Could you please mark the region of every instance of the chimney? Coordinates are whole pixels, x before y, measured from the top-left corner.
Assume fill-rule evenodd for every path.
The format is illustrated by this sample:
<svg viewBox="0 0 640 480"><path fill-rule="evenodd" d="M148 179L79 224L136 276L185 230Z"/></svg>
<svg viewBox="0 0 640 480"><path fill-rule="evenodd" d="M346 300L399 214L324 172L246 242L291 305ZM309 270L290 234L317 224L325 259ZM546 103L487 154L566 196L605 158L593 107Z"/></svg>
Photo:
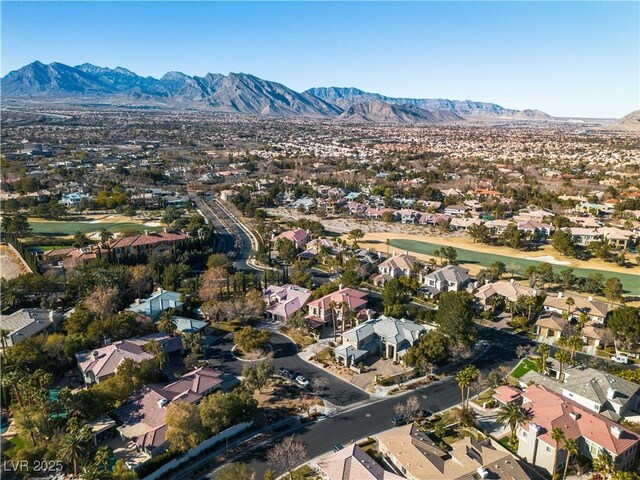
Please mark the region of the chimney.
<svg viewBox="0 0 640 480"><path fill-rule="evenodd" d="M593 301L593 296L588 296L588 301L591 302Z"/></svg>
<svg viewBox="0 0 640 480"><path fill-rule="evenodd" d="M54 311L50 309L48 313L49 321L53 323L55 319L54 316Z"/></svg>
<svg viewBox="0 0 640 480"><path fill-rule="evenodd" d="M619 439L621 436L622 432L621 428L616 425L612 425L610 431L611 429L611 433L614 437Z"/></svg>
<svg viewBox="0 0 640 480"><path fill-rule="evenodd" d="M166 235L168 232L167 227L163 227L163 230Z"/></svg>
<svg viewBox="0 0 640 480"><path fill-rule="evenodd" d="M167 406L168 400L166 398L162 398L158 400L157 403L160 408L163 408L166 404Z"/></svg>
<svg viewBox="0 0 640 480"><path fill-rule="evenodd" d="M575 412L570 412L570 416L573 420L577 420L582 416L579 413Z"/></svg>
<svg viewBox="0 0 640 480"><path fill-rule="evenodd" d="M558 292L558 297L556 298L563 298L563 294L562 292Z"/></svg>
<svg viewBox="0 0 640 480"><path fill-rule="evenodd" d="M161 286L160 285L157 289L157 293L159 294L163 292L163 290Z"/></svg>
<svg viewBox="0 0 640 480"><path fill-rule="evenodd" d="M515 282L514 278L511 278L510 281L511 284L514 284Z"/></svg>
<svg viewBox="0 0 640 480"><path fill-rule="evenodd" d="M339 285L339 291L343 289L343 285L341 282Z"/></svg>
<svg viewBox="0 0 640 480"><path fill-rule="evenodd" d="M530 422L529 425L529 430L533 435L537 436L537 435L540 430L540 426L532 422Z"/></svg>
<svg viewBox="0 0 640 480"><path fill-rule="evenodd" d="M99 354L99 352L97 350L92 352L92 357L93 355L94 360L98 358Z"/></svg>
<svg viewBox="0 0 640 480"><path fill-rule="evenodd" d="M149 235L149 231L145 229L144 231L144 235L147 236Z"/></svg>
<svg viewBox="0 0 640 480"><path fill-rule="evenodd" d="M537 291L535 288L532 293L533 296L536 297L538 292Z"/></svg>
<svg viewBox="0 0 640 480"><path fill-rule="evenodd" d="M612 400L614 399L616 394L616 390L613 388L609 387L608 389L607 387L607 392L606 396L607 400Z"/></svg>
<svg viewBox="0 0 640 480"><path fill-rule="evenodd" d="M405 250L404 255L408 256L408 250Z"/></svg>

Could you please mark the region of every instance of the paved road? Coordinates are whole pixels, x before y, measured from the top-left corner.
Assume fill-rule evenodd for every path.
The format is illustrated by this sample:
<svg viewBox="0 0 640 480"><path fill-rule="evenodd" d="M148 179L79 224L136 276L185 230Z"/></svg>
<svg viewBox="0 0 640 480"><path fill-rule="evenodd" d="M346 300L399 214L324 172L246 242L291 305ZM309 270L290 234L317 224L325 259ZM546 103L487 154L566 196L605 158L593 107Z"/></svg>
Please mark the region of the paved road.
<svg viewBox="0 0 640 480"><path fill-rule="evenodd" d="M280 334L273 333L271 342L274 355L273 364L276 369L283 367L300 373L310 380L319 377L326 377L329 383L328 388L321 397L334 405L342 407L369 399L369 395L347 382L325 372L321 369L301 359L297 354L297 346L286 337ZM234 375L241 375L245 362L238 360L231 351L233 344L232 334L229 334L207 349L206 353L210 365L226 373Z"/></svg>
<svg viewBox="0 0 640 480"><path fill-rule="evenodd" d="M331 451L336 443L346 444L352 440L370 436L391 427L390 419L394 414L394 406L410 394L417 395L423 408L436 412L449 408L460 402L460 392L455 380L450 378L439 383L424 387L401 396L371 402L360 407L310 425L301 426L296 436L307 445L308 460ZM521 337L479 326L479 337L490 342L491 346L486 353L472 362L485 373L501 365L513 367L518 361L515 352L518 345L534 344ZM266 453L273 444L266 444L250 450L234 460L248 463L257 473L259 479L267 468ZM205 475L210 478L215 478L216 472L212 471Z"/></svg>
<svg viewBox="0 0 640 480"><path fill-rule="evenodd" d="M205 216L214 226L219 233L221 238L219 251L223 253L233 254L234 266L237 270L255 273L257 270L247 264L247 260L251 257L251 240L245 231L238 225L237 221L223 210L218 203L217 199L208 200L206 201L199 197L193 196L192 199Z"/></svg>

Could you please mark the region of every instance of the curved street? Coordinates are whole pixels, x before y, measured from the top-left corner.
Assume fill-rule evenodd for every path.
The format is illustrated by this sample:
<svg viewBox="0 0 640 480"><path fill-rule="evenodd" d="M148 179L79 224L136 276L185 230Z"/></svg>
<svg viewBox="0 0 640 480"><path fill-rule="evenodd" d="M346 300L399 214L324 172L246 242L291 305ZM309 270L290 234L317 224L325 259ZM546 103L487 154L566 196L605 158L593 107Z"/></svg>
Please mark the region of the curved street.
<svg viewBox="0 0 640 480"><path fill-rule="evenodd" d="M348 405L358 402L358 395L366 396L360 390L352 397L349 384L332 376L300 359L292 348L286 346L287 338L276 334L276 357L273 362L278 367L294 368L311 377L318 374L333 377L334 381L345 384L342 394L337 394L330 389L322 398L341 400L346 407L334 416L312 423L299 426L294 434L307 445L307 461L331 451L334 445L339 443L345 445L354 440L374 435L391 427L390 419L395 414L394 406L409 395L417 395L422 407L435 413L452 407L460 402L460 391L454 379L450 377L438 382L390 398L380 399L371 398L349 408ZM533 345L534 343L522 337L484 327L479 326L479 337L491 343L491 348L473 362L484 374L502 365L512 367L519 361L515 353L518 345ZM280 439L276 436L267 441L245 451L232 460L246 463L257 472L257 478L261 478L268 467L266 460L266 452ZM225 362L224 358L230 359L224 352L230 350L232 345L213 346L218 349L223 369L227 368L230 373L242 366L233 364L238 362ZM217 468L195 478L215 478Z"/></svg>

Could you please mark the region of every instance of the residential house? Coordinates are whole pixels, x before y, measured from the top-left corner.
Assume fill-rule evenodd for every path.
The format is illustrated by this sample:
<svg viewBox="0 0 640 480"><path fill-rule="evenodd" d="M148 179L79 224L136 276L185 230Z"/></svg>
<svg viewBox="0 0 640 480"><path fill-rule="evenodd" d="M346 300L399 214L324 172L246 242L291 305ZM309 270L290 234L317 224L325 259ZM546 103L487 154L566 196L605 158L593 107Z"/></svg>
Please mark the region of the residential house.
<svg viewBox="0 0 640 480"><path fill-rule="evenodd" d="M356 444L354 443L318 461L317 465L324 479L329 480L405 480L405 478L383 469L376 461Z"/></svg>
<svg viewBox="0 0 640 480"><path fill-rule="evenodd" d="M426 290L428 296L433 297L437 296L441 293L447 291L459 291L463 290L471 283L472 277L469 276L469 270L455 265L449 265L429 273L422 272L419 277L419 282Z"/></svg>
<svg viewBox="0 0 640 480"><path fill-rule="evenodd" d="M283 239L292 242L296 248L300 248L304 247L307 243L311 241L310 233L306 230L301 229L292 230L286 231L274 237L274 243L281 239Z"/></svg>
<svg viewBox="0 0 640 480"><path fill-rule="evenodd" d="M129 306L127 310L144 315L155 321L158 320L162 313L171 308L172 308L179 312L182 311L184 303L181 299L183 295L177 292L165 290L159 287L151 296L145 299L137 299L134 303Z"/></svg>
<svg viewBox="0 0 640 480"><path fill-rule="evenodd" d="M445 450L414 424L410 424L391 429L377 435L379 451L389 462L409 480L465 480L486 479L523 480L537 478L526 472L520 460L494 440L489 438L479 441L471 437L465 437L452 443L450 452Z"/></svg>
<svg viewBox="0 0 640 480"><path fill-rule="evenodd" d="M595 241L600 241L603 239L603 235L595 228L576 227L572 227L568 229L568 230L572 237L573 242L577 245L582 246L586 246Z"/></svg>
<svg viewBox="0 0 640 480"><path fill-rule="evenodd" d="M357 315L366 309L367 303L367 293L362 291L351 288L342 288L342 284L338 291L332 293L308 303L308 315L305 317L313 328L323 326L328 322L335 320L337 322L341 321L343 313L348 310L353 312Z"/></svg>
<svg viewBox="0 0 640 480"><path fill-rule="evenodd" d="M69 194L63 194L60 199L58 203L67 207L71 207L75 208L79 207L83 199L88 200L90 199L90 195L79 192L74 192Z"/></svg>
<svg viewBox="0 0 640 480"><path fill-rule="evenodd" d="M450 229L455 230L467 231L471 227L475 225L480 225L484 223L484 220L477 218L452 218L449 224Z"/></svg>
<svg viewBox="0 0 640 480"><path fill-rule="evenodd" d="M579 450L579 454L589 459L595 458L602 453L609 455L617 469L628 470L635 462L640 441L638 435L607 418L584 407L578 403L552 391L543 386L530 386L522 392L507 386L497 388L493 397L501 404L507 403L505 396L512 399L517 392L515 401L531 413L532 419L517 427L518 447L518 455L529 463L542 469L551 475L563 468L566 460L566 451L551 437L553 428L558 427L562 430L565 438L576 440Z"/></svg>
<svg viewBox="0 0 640 480"><path fill-rule="evenodd" d="M640 385L611 374L596 369L579 366L566 368L563 373L563 382L532 370L524 374L518 381L523 388L532 383L538 384L567 398L594 412L602 415L616 422L626 416L637 416L640 412Z"/></svg>
<svg viewBox="0 0 640 480"><path fill-rule="evenodd" d="M492 220L485 222L485 226L491 230L494 234L499 235L503 233L506 229L512 222L508 220L498 219L496 220Z"/></svg>
<svg viewBox="0 0 640 480"><path fill-rule="evenodd" d="M561 336L569 321L555 312L548 312L540 315L535 323L535 331L540 341L547 343L555 343Z"/></svg>
<svg viewBox="0 0 640 480"><path fill-rule="evenodd" d="M308 259L315 259L321 252L331 257L335 257L342 249L342 247L332 240L324 238L319 238L310 241L304 246L305 250L298 255L299 258Z"/></svg>
<svg viewBox="0 0 640 480"><path fill-rule="evenodd" d="M293 208L298 210L302 210L308 212L316 207L316 199L309 197L303 197L294 201L290 204L290 208Z"/></svg>
<svg viewBox="0 0 640 480"><path fill-rule="evenodd" d="M461 215L468 211L470 209L464 205L451 205L449 206L445 206L444 213L444 214L449 215Z"/></svg>
<svg viewBox="0 0 640 480"><path fill-rule="evenodd" d="M408 209L401 209L396 212L396 214L400 219L401 223L416 223L420 216L420 212L414 210Z"/></svg>
<svg viewBox="0 0 640 480"><path fill-rule="evenodd" d="M342 345L334 349L334 354L337 361L347 366L355 365L361 362L369 356L375 354L379 354L386 358L391 359L395 362L400 362L407 350L417 342L422 334L427 331L425 327L409 320L392 318L383 315L368 320L342 334Z"/></svg>
<svg viewBox="0 0 640 480"><path fill-rule="evenodd" d="M182 350L181 337L173 337L160 333L156 333L142 337L118 341L96 349L77 353L75 355L84 380L87 385L100 382L114 375L123 360L130 359L137 363L152 359L153 355L144 349L145 345L154 340L160 343L167 354L178 352Z"/></svg>
<svg viewBox="0 0 640 480"><path fill-rule="evenodd" d="M626 249L631 248L634 244L634 233L628 230L615 227L600 227L597 232L602 235L613 248L618 249Z"/></svg>
<svg viewBox="0 0 640 480"><path fill-rule="evenodd" d="M2 346L13 346L25 339L45 331L52 330L57 324L59 317L54 311L42 308L24 308L8 315L0 315L0 329L6 332Z"/></svg>
<svg viewBox="0 0 640 480"><path fill-rule="evenodd" d="M512 302L516 302L521 296L534 296L538 293L536 290L527 286L516 283L513 281L499 281L487 284L479 288L475 295L478 302L485 308L489 307L495 297L501 297L507 301Z"/></svg>
<svg viewBox="0 0 640 480"><path fill-rule="evenodd" d="M207 322L201 320L195 319L179 316L173 316L172 318L176 325L176 330L182 333L195 334L200 333L204 331L208 324Z"/></svg>
<svg viewBox="0 0 640 480"><path fill-rule="evenodd" d="M544 239L550 236L552 229L551 225L540 222L533 220L528 220L517 224L517 229L528 234L531 238L538 239Z"/></svg>
<svg viewBox="0 0 640 480"><path fill-rule="evenodd" d="M416 258L406 253L404 254L396 254L395 251L393 255L378 265L378 275L373 280L375 284L382 285L391 279L406 276L410 276L413 266L416 261Z"/></svg>
<svg viewBox="0 0 640 480"><path fill-rule="evenodd" d="M586 297L572 294L567 296L563 292L559 292L557 296L547 296L544 301L543 306L545 311L552 312L560 314L567 313L570 318L577 319L584 313L592 320L604 326L607 317L611 310L609 304L599 301L594 300L592 296ZM574 305L567 305L567 298L573 298Z"/></svg>
<svg viewBox="0 0 640 480"><path fill-rule="evenodd" d="M176 381L167 385L159 385L155 384L144 386L119 408L115 410L114 415L121 425L117 428L122 438L133 442L138 449L152 456L158 455L166 450L169 446L166 436L167 430L166 417L168 406L173 403L199 403L202 398L220 388L223 382L221 372L206 366L184 374Z"/></svg>
<svg viewBox="0 0 640 480"><path fill-rule="evenodd" d="M166 231L162 232L150 232L146 231L142 234L125 237L109 241L109 249L119 258L125 255L132 255L130 256L156 254L161 255L170 252L173 245L189 239L189 235L185 233L178 233Z"/></svg>
<svg viewBox="0 0 640 480"><path fill-rule="evenodd" d="M310 298L311 294L310 290L294 285L288 284L283 286L270 285L264 292L263 299L267 306L265 314L267 318L282 322L287 322L293 315L304 307Z"/></svg>

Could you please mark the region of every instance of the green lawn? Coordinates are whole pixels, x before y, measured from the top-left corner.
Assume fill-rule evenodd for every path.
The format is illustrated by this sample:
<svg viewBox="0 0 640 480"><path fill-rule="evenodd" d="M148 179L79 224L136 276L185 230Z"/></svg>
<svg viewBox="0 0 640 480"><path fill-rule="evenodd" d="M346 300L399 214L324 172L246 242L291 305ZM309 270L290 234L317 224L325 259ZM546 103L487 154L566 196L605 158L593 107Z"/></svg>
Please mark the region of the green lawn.
<svg viewBox="0 0 640 480"><path fill-rule="evenodd" d="M499 261L506 265L511 264L516 264L524 269L530 266L538 266L541 262L533 260L519 259L521 258L479 252L455 247L458 253L458 261L462 263L467 263L476 264L487 267L493 263ZM586 277L591 274L596 273L602 274L605 280L611 277L616 277L620 279L626 292L633 295L640 295L640 275L629 273L619 273L596 269L574 268L572 273L579 277ZM402 250L406 250L422 254L432 255L435 250L441 248L442 245L422 241L403 239L392 239L388 242L391 246ZM558 273L569 268L571 268L557 265L552 265L554 272Z"/></svg>
<svg viewBox="0 0 640 480"><path fill-rule="evenodd" d="M533 370L537 370L535 364L536 363L529 359L523 359L516 367L511 373L511 376L517 379L521 378L526 372Z"/></svg>
<svg viewBox="0 0 640 480"><path fill-rule="evenodd" d="M133 222L103 223L95 223L71 221L67 222L63 221L49 221L45 222L29 221L33 234L47 236L62 236L73 235L78 231L85 233L98 231L105 228L113 232L120 232L128 230L135 230L142 233L145 230L154 231L161 230L161 227L149 227Z"/></svg>

